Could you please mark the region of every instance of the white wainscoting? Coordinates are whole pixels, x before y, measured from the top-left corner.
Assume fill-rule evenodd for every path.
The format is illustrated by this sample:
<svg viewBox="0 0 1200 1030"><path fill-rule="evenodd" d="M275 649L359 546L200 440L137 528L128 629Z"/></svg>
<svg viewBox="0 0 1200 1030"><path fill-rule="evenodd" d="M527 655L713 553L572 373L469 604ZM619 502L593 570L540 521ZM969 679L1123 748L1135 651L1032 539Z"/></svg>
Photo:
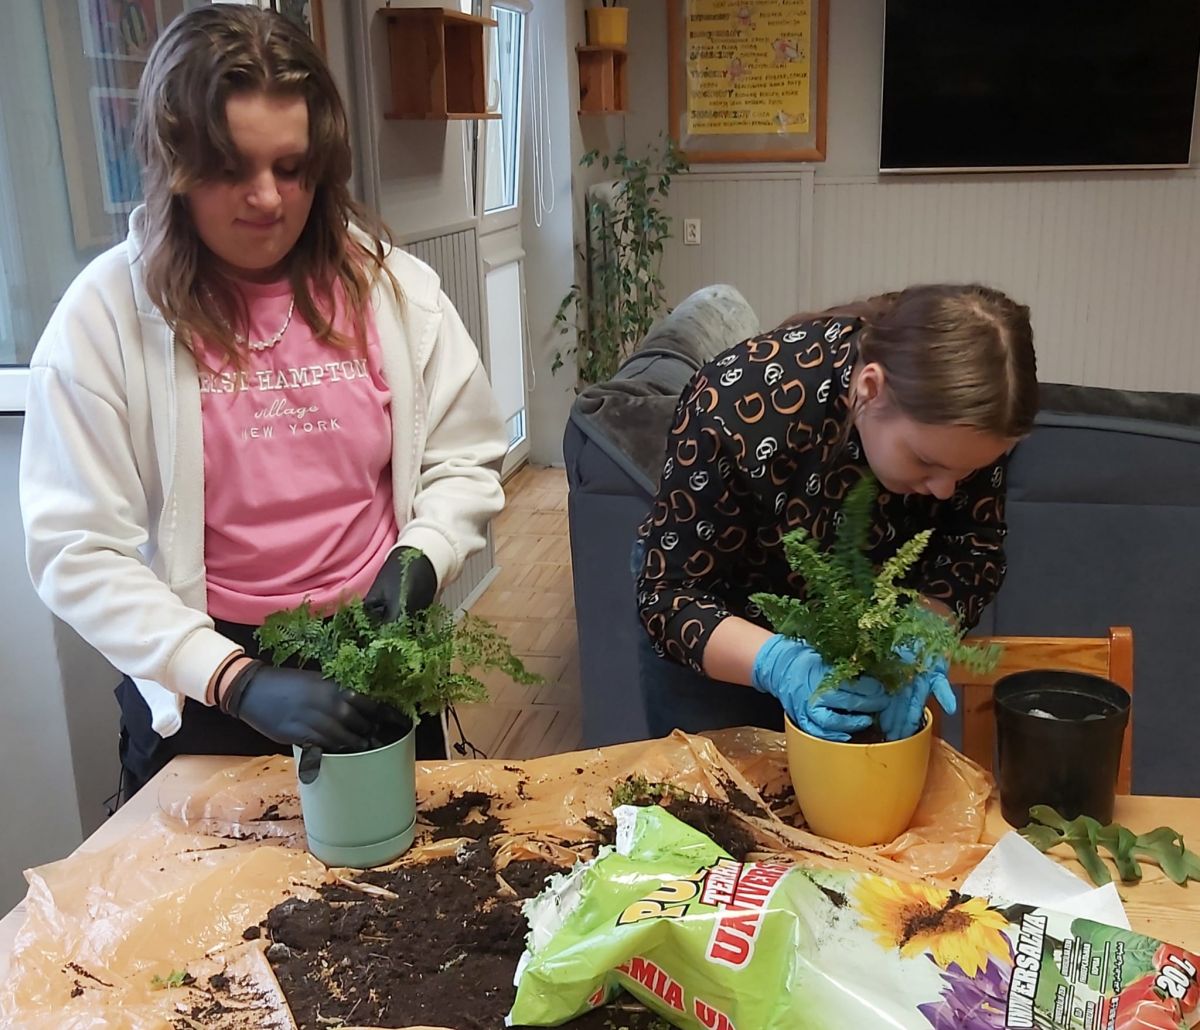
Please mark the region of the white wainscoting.
<svg viewBox="0 0 1200 1030"><path fill-rule="evenodd" d="M672 304L697 288L719 280L735 284L753 305L765 327L792 313L922 281L982 281L1005 290L1032 308L1041 379L1115 388L1200 392L1200 176L1193 172L1072 175L823 179L808 172L747 172L687 174L675 180L668 206L679 238L684 216L702 219L702 245L690 248L673 239L662 270Z"/></svg>

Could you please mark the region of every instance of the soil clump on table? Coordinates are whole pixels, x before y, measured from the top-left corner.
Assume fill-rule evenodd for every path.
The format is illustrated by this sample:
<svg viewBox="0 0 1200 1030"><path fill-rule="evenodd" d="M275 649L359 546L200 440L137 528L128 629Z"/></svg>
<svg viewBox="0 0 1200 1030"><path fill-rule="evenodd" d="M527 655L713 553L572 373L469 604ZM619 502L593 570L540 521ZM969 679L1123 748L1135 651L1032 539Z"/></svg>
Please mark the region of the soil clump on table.
<svg viewBox="0 0 1200 1030"><path fill-rule="evenodd" d="M341 885L325 886L315 900L288 899L271 910L261 929L271 943L266 953L301 1030L323 1030L340 1025L403 1027L425 1025L463 1030L501 1030L516 993L512 982L527 930L520 903L542 892L546 877L562 870L545 861L515 861L497 873L490 838L502 828L486 794L466 794L420 816L433 826L433 839L469 838L456 856L356 875L356 883L383 891L371 893ZM706 834L737 859L754 849L754 840L728 803L675 797L665 804L672 814ZM576 1030L668 1030L669 1025L623 996L617 1003L588 1013L566 1025ZM611 840L611 824L591 819L590 829Z"/></svg>

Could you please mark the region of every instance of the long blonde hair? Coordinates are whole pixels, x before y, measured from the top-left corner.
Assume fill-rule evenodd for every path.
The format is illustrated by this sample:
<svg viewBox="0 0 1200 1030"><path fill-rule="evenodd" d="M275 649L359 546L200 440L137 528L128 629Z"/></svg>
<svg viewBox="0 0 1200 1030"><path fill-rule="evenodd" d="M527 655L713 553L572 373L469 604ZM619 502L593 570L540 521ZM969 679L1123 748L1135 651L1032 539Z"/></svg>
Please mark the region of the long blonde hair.
<svg viewBox="0 0 1200 1030"><path fill-rule="evenodd" d="M304 32L283 16L250 6L220 4L198 8L175 19L155 44L140 83L135 143L142 166L146 211L143 258L147 293L183 342L193 349L197 337L218 348L235 364L241 362L234 331L248 329L246 302L228 279L215 271L212 256L195 232L184 194L239 162L226 119L226 101L232 94L260 92L304 98L308 108L309 144L302 171L303 183L314 190L313 207L299 239L286 261L298 311L320 339L340 348L359 348L365 339L371 288L378 277L385 274L399 297L399 286L384 262L393 238L384 224L355 202L349 192L352 156L346 111L323 56ZM332 326L333 301L340 285L357 339L344 339ZM352 225L362 226L371 239L366 245L352 234Z"/></svg>
<svg viewBox="0 0 1200 1030"><path fill-rule="evenodd" d="M995 289L981 285L924 284L829 309L825 312L794 315L782 324L788 325L814 318L837 316L862 318L863 325L857 346L862 363L877 363L883 368L888 399L904 414L918 422L934 425L964 425L1008 440L1029 434L1038 408L1038 382L1029 309Z"/></svg>

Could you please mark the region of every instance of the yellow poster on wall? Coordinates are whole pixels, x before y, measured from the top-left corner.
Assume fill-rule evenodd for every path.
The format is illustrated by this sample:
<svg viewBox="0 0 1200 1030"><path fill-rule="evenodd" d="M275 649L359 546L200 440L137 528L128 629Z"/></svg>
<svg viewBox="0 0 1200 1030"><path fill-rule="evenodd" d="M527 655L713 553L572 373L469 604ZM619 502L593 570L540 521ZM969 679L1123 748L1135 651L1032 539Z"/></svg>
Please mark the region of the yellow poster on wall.
<svg viewBox="0 0 1200 1030"><path fill-rule="evenodd" d="M694 135L762 133L805 134L810 131L811 103L811 51L812 31L811 0L686 0L685 37L686 48L687 132Z"/></svg>

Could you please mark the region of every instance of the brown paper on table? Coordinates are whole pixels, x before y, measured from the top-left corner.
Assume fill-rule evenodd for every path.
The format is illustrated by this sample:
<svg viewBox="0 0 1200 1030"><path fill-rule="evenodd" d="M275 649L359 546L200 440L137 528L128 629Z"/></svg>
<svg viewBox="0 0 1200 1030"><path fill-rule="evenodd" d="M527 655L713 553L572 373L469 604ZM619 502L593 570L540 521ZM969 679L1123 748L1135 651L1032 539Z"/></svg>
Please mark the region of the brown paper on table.
<svg viewBox="0 0 1200 1030"><path fill-rule="evenodd" d="M210 955L236 959L245 951L241 931L264 918L268 910L288 896L301 895L328 877L323 866L302 850L259 843L239 843L194 833L158 815L125 841L99 852L79 855L28 871L27 917L15 941L9 980L0 994L0 1015L21 1030L77 1030L108 1027L130 1030L169 1027L179 1004L195 1005L192 990L153 990L151 980L185 968L198 977L200 961ZM280 991L264 958L249 973L267 995ZM275 1022L260 1012L257 1022L239 1025L292 1027L285 1008L275 1003ZM234 1021L207 1025L238 1026Z"/></svg>
<svg viewBox="0 0 1200 1030"><path fill-rule="evenodd" d="M243 942L242 930L263 920L271 908L288 896L313 897L314 888L351 873L327 869L306 853L291 759L273 757L237 763L189 792L169 778L160 793L161 813L119 844L101 852L84 853L28 871L27 919L15 942L9 981L0 992L0 1025L31 1030L162 1030L188 1026L295 1029L260 942ZM783 799L789 788L782 734L743 727L696 737L677 732L669 737L518 762L495 760L417 763L418 817L471 790L486 794L504 832L493 836L499 869L516 860L541 857L564 866L595 855L601 839L588 821L611 822L611 788L631 775L673 784L699 797L727 801L734 790L742 792L760 811L738 815L762 850L815 865L851 867L902 880L924 879L944 886L956 885L988 849L980 843L991 782L986 772L937 740L923 798L911 829L890 845L859 849L823 839L780 819L764 799ZM411 864L455 853L460 840L431 841L428 823L422 838L397 864ZM238 989L219 998L229 1012L207 1011L207 978L224 970ZM155 990L150 981L184 968L197 979L193 986ZM200 1022L189 1013L205 1010Z"/></svg>

